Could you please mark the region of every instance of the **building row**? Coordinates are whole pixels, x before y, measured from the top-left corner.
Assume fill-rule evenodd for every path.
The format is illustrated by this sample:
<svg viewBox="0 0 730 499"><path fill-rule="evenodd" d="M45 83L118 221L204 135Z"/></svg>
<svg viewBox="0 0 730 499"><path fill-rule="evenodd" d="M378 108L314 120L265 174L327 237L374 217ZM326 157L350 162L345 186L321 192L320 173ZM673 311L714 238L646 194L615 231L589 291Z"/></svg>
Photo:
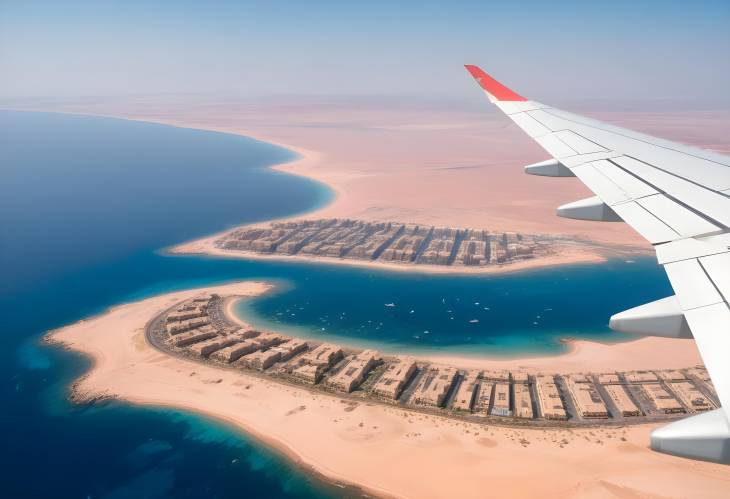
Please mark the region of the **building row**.
<svg viewBox="0 0 730 499"><path fill-rule="evenodd" d="M216 242L222 249L293 255L315 256L400 263L478 266L506 263L513 260L532 257L542 244L537 238L512 232L502 233L491 233L482 229L467 229L427 226L389 222L370 222L346 219L323 219L272 223L269 227L252 227L233 230Z"/></svg>
<svg viewBox="0 0 730 499"><path fill-rule="evenodd" d="M520 419L575 420L595 420L703 412L718 407L717 398L706 370L699 367L682 370L645 371L556 375L500 370L461 370L455 367L421 363L409 356L383 358L375 349L347 353L340 346L331 343L311 344L301 339L220 323L211 319L212 303L221 298L213 295L188 300L167 313L162 322L169 346L218 363L261 371L309 385L318 385L325 389L345 393L357 391L364 396L422 408L441 408L478 417L508 417Z"/></svg>

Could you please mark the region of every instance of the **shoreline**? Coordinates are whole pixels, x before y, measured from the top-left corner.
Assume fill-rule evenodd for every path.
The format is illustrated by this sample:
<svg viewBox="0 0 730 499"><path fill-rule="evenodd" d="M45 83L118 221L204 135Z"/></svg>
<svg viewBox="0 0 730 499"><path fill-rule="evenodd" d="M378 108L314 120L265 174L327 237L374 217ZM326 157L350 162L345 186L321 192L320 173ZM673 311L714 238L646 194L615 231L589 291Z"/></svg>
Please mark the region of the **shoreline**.
<svg viewBox="0 0 730 499"><path fill-rule="evenodd" d="M545 497L577 497L608 492L605 483L636 494L682 497L692 493L710 497L723 497L730 483L725 467L707 463L695 463L647 450L648 434L657 424L610 428L564 429L522 429L451 421L445 418L363 403L347 404L328 394L316 394L237 372L231 372L167 356L147 344L143 330L151 318L179 301L206 292L252 297L271 289L268 284L256 282L230 284L169 293L110 308L106 312L47 333L48 341L93 358L93 366L74 383L75 391L84 401L103 396L142 405L181 408L226 422L282 452L299 465L325 477L328 482L354 484L361 490L381 496L404 497L442 497L446 494L481 498L486 483L498 490L509 490L512 497L530 497L539 492ZM532 480L519 480L523 469L530 469ZM559 472L567 466L574 470L569 474Z"/></svg>
<svg viewBox="0 0 730 499"><path fill-rule="evenodd" d="M249 129L241 130L223 126L214 126L188 123L184 120L145 116L92 112L41 110L25 110L21 108L13 110L29 112L43 112L115 119L168 126L177 128L233 135L276 146L296 153L299 157L266 168L321 183L332 194L328 201L303 212L251 224L237 225L210 235L175 244L161 249L162 253L201 255L252 260L261 259L342 265L366 268L378 268L391 271L437 274L472 275L494 275L564 265L598 263L605 262L608 258L635 257L654 255L652 247L645 244L638 245L633 242L614 243L558 231L547 234L567 238L575 237L577 244L562 244L558 247L565 253L524 260L509 264L471 268L454 266L392 264L387 262L364 261L327 257L310 257L298 255L264 255L255 253L226 251L213 246L214 240L231 231L246 226L300 219L305 216L317 218L348 217L336 206L342 202L344 192L337 176L329 175L316 168L323 165L326 153L285 142ZM394 221L406 223L403 217L395 217ZM339 176L346 177L354 175L340 172ZM371 222L378 219L370 217Z"/></svg>

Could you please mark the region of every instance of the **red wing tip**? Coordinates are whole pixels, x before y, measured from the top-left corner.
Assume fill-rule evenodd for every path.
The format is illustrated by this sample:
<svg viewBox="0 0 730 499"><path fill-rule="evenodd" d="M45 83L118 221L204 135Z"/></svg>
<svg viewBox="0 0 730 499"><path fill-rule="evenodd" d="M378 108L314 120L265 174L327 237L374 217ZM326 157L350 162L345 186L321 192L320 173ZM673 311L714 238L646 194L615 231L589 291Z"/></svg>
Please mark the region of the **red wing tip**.
<svg viewBox="0 0 730 499"><path fill-rule="evenodd" d="M464 66L483 89L497 100L500 101L526 101L528 100L502 84L490 76L477 66L468 64Z"/></svg>

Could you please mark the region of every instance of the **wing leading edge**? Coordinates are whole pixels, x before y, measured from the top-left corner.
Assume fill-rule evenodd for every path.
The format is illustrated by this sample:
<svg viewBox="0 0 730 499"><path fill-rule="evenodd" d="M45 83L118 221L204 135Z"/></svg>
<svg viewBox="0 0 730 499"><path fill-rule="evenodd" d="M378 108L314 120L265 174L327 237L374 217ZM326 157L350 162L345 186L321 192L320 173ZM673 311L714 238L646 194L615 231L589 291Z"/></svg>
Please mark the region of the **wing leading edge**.
<svg viewBox="0 0 730 499"><path fill-rule="evenodd" d="M597 196L558 207L558 216L585 220L626 222L654 246L659 262L664 266L676 295L617 314L611 320L611 328L634 333L681 338L694 338L713 382L721 407L710 414L694 416L656 430L652 436L652 447L656 450L682 456L730 464L730 424L725 409L730 407L730 157L660 139L562 111L525 98L500 83L476 66L466 65L467 69L494 104L554 158L525 168L527 173L555 177L576 176Z"/></svg>

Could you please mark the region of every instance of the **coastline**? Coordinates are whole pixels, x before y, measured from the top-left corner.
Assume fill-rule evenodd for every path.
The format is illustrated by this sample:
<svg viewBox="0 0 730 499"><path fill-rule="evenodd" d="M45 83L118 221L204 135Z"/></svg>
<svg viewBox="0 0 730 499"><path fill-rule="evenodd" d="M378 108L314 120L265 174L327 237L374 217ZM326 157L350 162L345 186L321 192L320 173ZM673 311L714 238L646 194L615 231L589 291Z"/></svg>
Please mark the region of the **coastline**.
<svg viewBox="0 0 730 499"><path fill-rule="evenodd" d="M375 262L327 257L311 257L299 255L264 255L247 252L224 251L214 246L214 240L231 231L247 225L237 225L208 236L187 241L163 249L164 253L198 255L255 260L260 259L341 265L401 272L411 272L435 274L472 275L491 275L525 271L562 265L601 263L609 258L636 257L654 255L654 249L627 229L622 232L631 236L621 238L615 243L612 238L593 238L590 234L572 233L549 229L546 234L565 237L578 237L577 244L559 244L560 253L495 266L473 267L397 264L379 261ZM266 167L272 170L309 179L320 183L328 189L331 195L327 203L322 203L312 209L266 221L270 223L300 219L304 217L323 218L351 217L344 184L354 179L360 179L373 175L338 170L326 172L322 167L327 165L327 154L317 150L300 146L254 130L204 124L155 116L142 116L125 113L111 113L41 109L37 111L114 119L170 126L178 128L236 135L283 148L298 154L293 160ZM396 209L397 214L392 220L406 223L420 221L409 219L403 209ZM550 211L548 220L553 219L548 227L561 222ZM375 222L381 217L368 214L363 218ZM592 235L603 234L599 230ZM513 230L508 225L504 230ZM575 222L585 226L586 222Z"/></svg>
<svg viewBox="0 0 730 499"><path fill-rule="evenodd" d="M356 218L371 221L386 219L401 222L458 226L487 227L491 230L513 231L545 234L577 239L586 242L584 250L545 264L529 264L525 268L541 266L603 261L605 252L628 253L634 255L653 254L652 247L628 228L615 224L601 224L556 218L554 214L555 202L548 210L540 209L537 221L518 215L525 201L518 201L515 214L503 201L488 211L484 205L449 208L443 213L436 213L430 191L407 198L407 206L399 206L405 201L396 198L403 194L388 191L380 193L384 185L377 178L384 175L382 182L388 182L387 175L398 174L399 169L383 164L392 160L383 157L383 151L373 151L373 160L350 165L341 159L342 151L328 151L326 147L305 147L295 142L311 140L310 136L283 141L271 128L249 126L244 128L193 114L186 118L166 117L164 112L147 114L124 111L94 111L42 108L36 111L118 119L240 136L287 149L299 155L294 159L267 168L316 181L327 187L333 195L329 202L304 213L298 213L266 221L271 222L301 219L304 215L314 218ZM580 194L586 193L584 186L569 182L550 182L548 193L558 195L563 187L569 187L561 202L570 197L577 186ZM473 180L458 178L459 166L456 170L439 173L436 179L429 181L438 183L455 176L449 190L457 191L462 183ZM529 178L526 183L537 182L528 196L531 200L537 192L545 193L545 186L539 187L544 179ZM181 243L174 247L184 247L227 232L236 226L213 235ZM412 172L409 164L407 176L434 175L433 168ZM394 132L384 127L376 127L379 132ZM371 198L377 199L377 205L368 206ZM512 182L514 173L510 174L505 182ZM518 178L527 177L520 168ZM392 161L401 161L396 154ZM504 154L501 150L494 154Z"/></svg>
<svg viewBox="0 0 730 499"><path fill-rule="evenodd" d="M576 429L528 429L478 425L430 415L404 412L401 408L360 403L348 404L331 395L315 393L230 370L224 370L164 355L146 342L143 328L152 317L179 301L206 292L251 297L271 289L266 283L246 282L169 293L114 307L96 316L48 333L48 340L93 358L92 369L74 383L77 400L94 400L99 397L110 397L138 404L182 408L223 421L242 429L331 481L352 484L374 495L400 497L442 497L450 494L465 497L482 497L485 484L516 497L529 497L541 491L545 497L579 497L610 492L617 487L633 497L653 494L676 498L698 493L706 497L723 497L730 483L725 467L706 463L695 463L649 451L646 445L653 424L628 427ZM530 469L532 480L519 480L523 469ZM567 466L573 470L571 474L560 473Z"/></svg>

